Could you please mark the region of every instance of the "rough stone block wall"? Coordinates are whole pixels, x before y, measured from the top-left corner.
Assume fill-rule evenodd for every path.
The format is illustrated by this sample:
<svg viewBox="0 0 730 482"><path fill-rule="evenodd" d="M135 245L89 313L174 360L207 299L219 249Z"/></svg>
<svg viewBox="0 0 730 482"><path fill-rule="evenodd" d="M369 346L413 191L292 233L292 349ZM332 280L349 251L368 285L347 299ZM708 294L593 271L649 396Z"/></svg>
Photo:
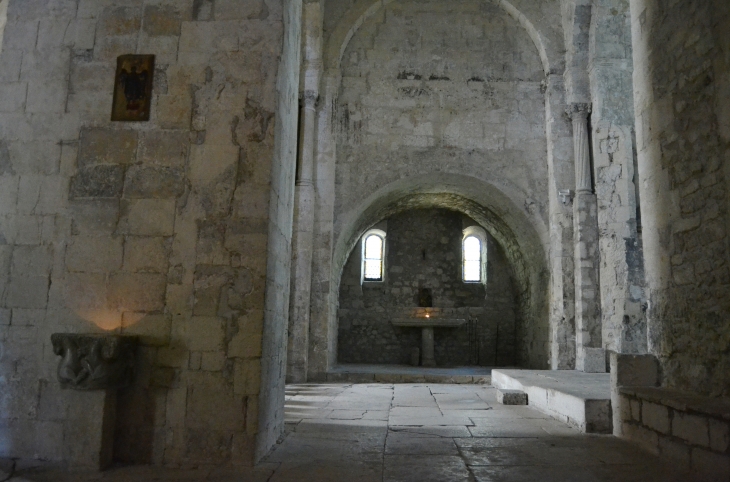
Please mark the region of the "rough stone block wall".
<svg viewBox="0 0 730 482"><path fill-rule="evenodd" d="M288 287L288 242L291 230L292 157L282 169L279 164L293 153L291 112L298 85L298 61L298 30L287 34L295 49L283 46L285 14L298 16L297 3L278 0L153 1L139 0L10 0L0 64L0 456L64 459L63 446L70 444L68 394L59 389L55 377L56 358L50 346L50 333L111 331L142 337L135 386L120 392L115 458L136 463L252 463L259 426L259 393L273 388L282 374L261 374L275 357L277 342L262 343L264 320L286 319L286 313L266 308L267 282ZM116 57L132 53L157 55L150 122L110 123ZM271 253L282 254L272 268ZM262 428L276 432L280 422ZM282 51L294 56L282 61Z"/></svg>
<svg viewBox="0 0 730 482"><path fill-rule="evenodd" d="M499 245L489 235L487 245L487 283L463 283L462 278L462 229L477 225L472 219L453 211L431 209L402 212L387 219L385 274L383 282L361 282L361 244L354 249L345 267L340 287L339 310L338 363L367 363L410 364L412 349L421 347L421 329L393 327L391 321L395 318L407 318L413 316L418 306L419 288L431 289L434 308L439 309L442 317L467 319L467 324L456 329L435 329L435 358L439 366L481 365L486 366L514 365L516 360L516 295L508 263Z"/></svg>
<svg viewBox="0 0 730 482"><path fill-rule="evenodd" d="M730 256L728 224L730 220L730 83L730 4L723 0L705 2L650 0L632 0L631 5L635 63L635 101L644 244L649 300L648 324L650 349L662 362L666 386L692 390L714 396L730 397L730 355L727 349L730 335L727 322L730 315Z"/></svg>
<svg viewBox="0 0 730 482"><path fill-rule="evenodd" d="M334 213L335 239L343 221L360 202L374 192L397 180L437 172L467 175L495 184L530 218L538 219L546 225L548 218L548 195L546 181L548 177L545 102L545 77L539 53L525 29L499 6L489 2L460 0L456 9L454 4L434 1L401 1L385 5L381 13L366 20L353 36L342 57L342 75L337 102L337 158ZM548 331L536 329L537 324L525 323L525 362L542 366L548 359L547 353L538 353L548 342Z"/></svg>
<svg viewBox="0 0 730 482"><path fill-rule="evenodd" d="M623 408L620 417L624 437L640 445L647 450L670 460L681 469L694 471L697 480L722 481L730 479L730 425L726 416L728 407L706 402L695 396L657 389L639 389L623 388L621 392L621 404ZM704 411L703 406L711 409Z"/></svg>

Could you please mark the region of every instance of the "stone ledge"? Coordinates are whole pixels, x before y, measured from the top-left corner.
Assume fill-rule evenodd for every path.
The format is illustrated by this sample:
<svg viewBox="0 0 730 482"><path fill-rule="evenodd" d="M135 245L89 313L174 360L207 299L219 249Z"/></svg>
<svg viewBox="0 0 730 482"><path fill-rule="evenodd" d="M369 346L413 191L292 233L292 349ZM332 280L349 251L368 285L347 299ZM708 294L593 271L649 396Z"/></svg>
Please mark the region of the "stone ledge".
<svg viewBox="0 0 730 482"><path fill-rule="evenodd" d="M621 394L666 406L678 411L687 412L695 412L716 418L720 418L730 421L730 400L716 399L712 399L687 392L665 388L651 387L622 387L619 389Z"/></svg>
<svg viewBox="0 0 730 482"><path fill-rule="evenodd" d="M610 389L610 375L606 373L586 373L575 371L527 370L496 369L492 371L492 385L498 389L517 390L527 393L528 406L570 425L585 433L608 433L612 432Z"/></svg>

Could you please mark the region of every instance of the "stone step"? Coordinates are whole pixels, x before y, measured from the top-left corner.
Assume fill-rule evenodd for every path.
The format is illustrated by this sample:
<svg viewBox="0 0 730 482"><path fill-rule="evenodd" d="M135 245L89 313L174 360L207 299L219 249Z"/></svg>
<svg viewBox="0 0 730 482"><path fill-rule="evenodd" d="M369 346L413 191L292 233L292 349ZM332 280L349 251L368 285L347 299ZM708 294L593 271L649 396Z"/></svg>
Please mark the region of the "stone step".
<svg viewBox="0 0 730 482"><path fill-rule="evenodd" d="M586 373L575 371L510 370L492 369L492 385L500 390L516 390L526 393L528 406L570 425L585 433L612 433L610 390L610 373Z"/></svg>
<svg viewBox="0 0 730 482"><path fill-rule="evenodd" d="M528 398L526 392L519 390L497 389L497 402L506 405L528 405Z"/></svg>

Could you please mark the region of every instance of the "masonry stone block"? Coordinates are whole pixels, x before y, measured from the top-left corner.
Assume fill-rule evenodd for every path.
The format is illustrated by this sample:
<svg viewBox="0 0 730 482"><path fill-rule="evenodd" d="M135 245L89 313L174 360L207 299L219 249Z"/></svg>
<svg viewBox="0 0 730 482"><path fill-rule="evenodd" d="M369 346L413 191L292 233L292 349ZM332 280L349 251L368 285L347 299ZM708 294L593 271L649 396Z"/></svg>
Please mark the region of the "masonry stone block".
<svg viewBox="0 0 730 482"><path fill-rule="evenodd" d="M0 73L0 81L5 82L15 82L19 79L22 59L22 50L12 50L8 48L6 43L3 47L4 47L0 53L0 64L3 65L3 69Z"/></svg>
<svg viewBox="0 0 730 482"><path fill-rule="evenodd" d="M0 112L22 112L26 103L26 97L28 86L26 82L17 82L15 83L6 83L0 86Z"/></svg>
<svg viewBox="0 0 730 482"><path fill-rule="evenodd" d="M219 373L199 371L192 375L189 386L186 415L186 423L188 427L206 429L209 433L218 430L229 430L233 426L242 426L244 422L241 398L234 395L231 385Z"/></svg>
<svg viewBox="0 0 730 482"><path fill-rule="evenodd" d="M154 36L180 36L181 16L179 11L174 7L170 5L159 6L151 5L144 8L144 31L147 35Z"/></svg>
<svg viewBox="0 0 730 482"><path fill-rule="evenodd" d="M724 421L713 419L709 419L709 424L710 446L713 451L724 453L727 452L730 447L730 427L728 423Z"/></svg>
<svg viewBox="0 0 730 482"><path fill-rule="evenodd" d="M66 250L66 268L72 272L103 273L109 273L118 270L121 266L122 262L123 240L121 237L86 237L79 236L73 237Z"/></svg>
<svg viewBox="0 0 730 482"><path fill-rule="evenodd" d="M119 230L126 234L145 236L171 236L174 231L175 209L175 200L139 199L127 200L123 205L126 216L120 221Z"/></svg>
<svg viewBox="0 0 730 482"><path fill-rule="evenodd" d="M189 129L192 110L192 100L188 92L182 92L175 95L159 95L157 106L157 117L160 127L164 129Z"/></svg>
<svg viewBox="0 0 730 482"><path fill-rule="evenodd" d="M102 35L114 36L135 34L139 31L141 23L141 9L135 7L111 6L104 9L98 28Z"/></svg>
<svg viewBox="0 0 730 482"><path fill-rule="evenodd" d="M236 360L234 371L234 390L236 394L245 395L255 395L259 393L261 380L261 364L259 360L254 359L252 360Z"/></svg>
<svg viewBox="0 0 730 482"><path fill-rule="evenodd" d="M48 294L50 281L48 276L25 276L14 276L7 289L6 299L5 303L7 307L14 308L21 308L42 309L46 307L48 299Z"/></svg>
<svg viewBox="0 0 730 482"><path fill-rule="evenodd" d="M13 277L18 276L28 276L32 275L41 276L49 276L53 263L53 249L51 246L43 245L40 246L17 246L13 249L11 273Z"/></svg>
<svg viewBox="0 0 730 482"><path fill-rule="evenodd" d="M689 414L683 412L675 411L672 421L671 434L694 445L699 445L703 447L709 447L710 443L708 421L706 417Z"/></svg>
<svg viewBox="0 0 730 482"><path fill-rule="evenodd" d="M88 198L119 198L122 192L125 170L123 166L117 165L98 165L80 169L78 173L71 180L69 199Z"/></svg>
<svg viewBox="0 0 730 482"><path fill-rule="evenodd" d="M132 272L147 272L166 273L168 265L169 244L164 237L147 237L127 236L124 247L124 270Z"/></svg>
<svg viewBox="0 0 730 482"><path fill-rule="evenodd" d="M113 273L109 279L109 306L114 310L122 311L151 312L163 310L166 288L166 279L164 275L148 273L121 273Z"/></svg>
<svg viewBox="0 0 730 482"><path fill-rule="evenodd" d="M730 479L730 457L726 454L720 454L708 451L697 447L693 447L691 455L691 465L696 474L702 476L705 480L718 481L724 481Z"/></svg>
<svg viewBox="0 0 730 482"><path fill-rule="evenodd" d="M655 454L659 454L659 435L654 431L646 428L640 425L624 423L622 429L625 438L639 445L648 451Z"/></svg>
<svg viewBox="0 0 730 482"><path fill-rule="evenodd" d="M252 0L242 5L235 0L220 0L216 3L215 12L215 20L259 19L269 15L269 11L264 0Z"/></svg>
<svg viewBox="0 0 730 482"><path fill-rule="evenodd" d="M80 139L79 156L78 160L79 168L98 164L130 164L135 163L138 139L137 131L128 130L97 128L82 129Z"/></svg>
<svg viewBox="0 0 730 482"><path fill-rule="evenodd" d="M646 426L661 433L666 434L670 434L670 425L669 410L666 406L644 401L642 404L642 423Z"/></svg>
<svg viewBox="0 0 730 482"><path fill-rule="evenodd" d="M193 316L186 324L184 328L186 347L192 351L214 351L223 349L225 330L224 322L220 318L214 317Z"/></svg>
<svg viewBox="0 0 730 482"><path fill-rule="evenodd" d="M27 98L25 111L29 113L65 113L68 90L67 85L49 84L45 80L38 79L36 80L31 80L28 85Z"/></svg>
<svg viewBox="0 0 730 482"><path fill-rule="evenodd" d="M159 199L180 197L184 192L186 187L184 172L180 169L164 167L153 167L133 166L127 170L125 181L124 194L125 198L154 198Z"/></svg>
<svg viewBox="0 0 730 482"><path fill-rule="evenodd" d="M143 134L141 141L140 160L145 164L151 164L175 168L184 167L189 147L189 133L186 131L152 131Z"/></svg>
<svg viewBox="0 0 730 482"><path fill-rule="evenodd" d="M88 200L75 200L70 203L70 213L72 220L71 230L74 235L95 236L108 236L114 233L118 224L120 213L120 209L118 200L110 199L90 199Z"/></svg>
<svg viewBox="0 0 730 482"><path fill-rule="evenodd" d="M659 380L659 367L656 358L652 355L635 355L618 353L612 352L610 358L610 365L612 386L656 386Z"/></svg>
<svg viewBox="0 0 730 482"><path fill-rule="evenodd" d="M213 371L215 372L223 370L226 362L226 358L225 353L217 351L213 352L201 352L201 360L200 369L204 371Z"/></svg>
<svg viewBox="0 0 730 482"><path fill-rule="evenodd" d="M57 142L52 142L41 140L29 142L22 141L10 142L7 146L12 169L18 174L26 174L33 175L44 174L48 175L58 173L60 156L61 149Z"/></svg>
<svg viewBox="0 0 730 482"><path fill-rule="evenodd" d="M690 470L690 465L691 453L692 447L684 443L675 440L669 437L659 436L658 442L659 452L662 456L674 462L680 470Z"/></svg>
<svg viewBox="0 0 730 482"><path fill-rule="evenodd" d="M528 405L528 396L525 392L518 390L514 390L498 389L497 392L497 402L506 405Z"/></svg>

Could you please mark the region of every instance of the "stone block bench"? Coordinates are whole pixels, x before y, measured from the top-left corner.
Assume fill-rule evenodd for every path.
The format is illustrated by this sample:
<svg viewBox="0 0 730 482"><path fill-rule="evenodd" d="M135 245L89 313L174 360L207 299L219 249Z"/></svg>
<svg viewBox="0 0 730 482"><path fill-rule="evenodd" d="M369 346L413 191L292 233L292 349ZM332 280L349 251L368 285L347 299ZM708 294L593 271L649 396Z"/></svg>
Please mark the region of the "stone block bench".
<svg viewBox="0 0 730 482"><path fill-rule="evenodd" d="M623 437L640 445L651 452L670 459L683 468L697 473L704 480L730 480L730 401L706 398L691 393L656 387L619 387L619 393L621 400L620 406L621 432Z"/></svg>

